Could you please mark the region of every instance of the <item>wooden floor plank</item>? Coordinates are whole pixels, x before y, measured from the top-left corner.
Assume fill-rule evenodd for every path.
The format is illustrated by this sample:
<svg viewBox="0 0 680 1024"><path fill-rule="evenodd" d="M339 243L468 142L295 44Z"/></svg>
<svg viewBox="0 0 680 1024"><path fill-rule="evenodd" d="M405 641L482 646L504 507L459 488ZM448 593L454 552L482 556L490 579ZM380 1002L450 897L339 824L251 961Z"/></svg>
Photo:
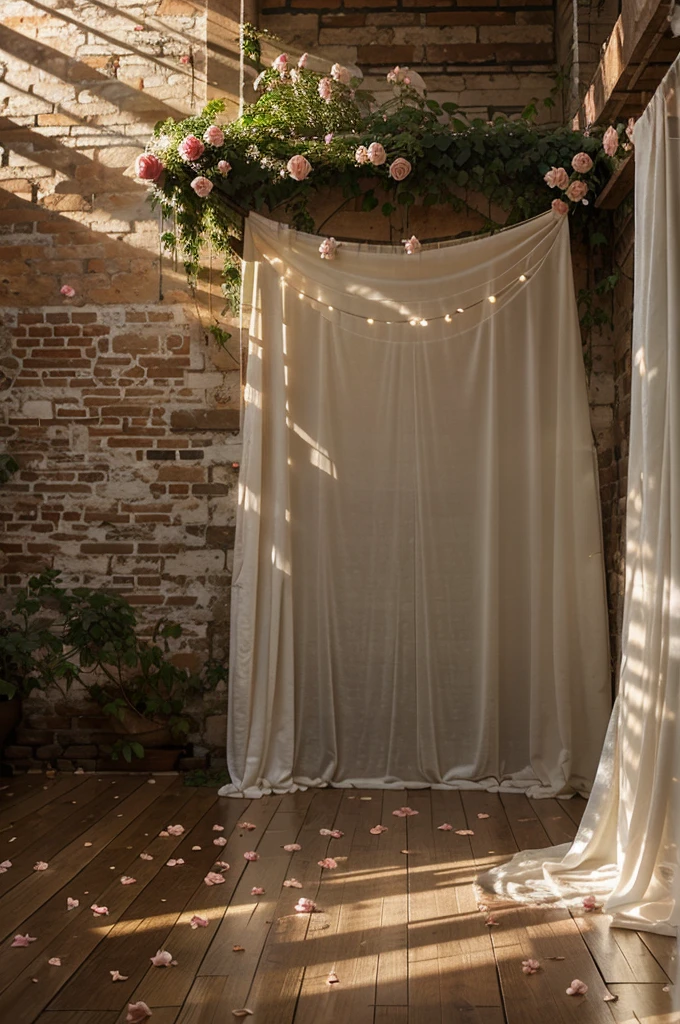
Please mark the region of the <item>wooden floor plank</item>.
<svg viewBox="0 0 680 1024"><path fill-rule="evenodd" d="M646 944L641 935L635 931L623 928L611 927L612 916L596 912L573 910L572 915L578 926L583 938L607 983L658 983L662 985L668 982L668 976Z"/></svg>
<svg viewBox="0 0 680 1024"><path fill-rule="evenodd" d="M118 1013L84 1010L86 1011L78 1011L46 1012L38 1018L37 1024L115 1024L118 1019Z"/></svg>
<svg viewBox="0 0 680 1024"><path fill-rule="evenodd" d="M672 994L663 990L665 986L646 984L612 985L610 991L618 997L617 1002L608 1004L615 1024L678 1024L680 1014L672 1006Z"/></svg>
<svg viewBox="0 0 680 1024"><path fill-rule="evenodd" d="M674 938L649 932L637 932L638 936L650 951L664 971L668 979L672 980L676 972L677 943Z"/></svg>
<svg viewBox="0 0 680 1024"><path fill-rule="evenodd" d="M66 797L71 792L75 798L77 789L92 776L71 774L61 775L53 779L46 779L44 775L28 776L23 777L27 782L20 788L20 779L10 780L11 786L8 790L0 792L0 832L4 835L11 825L30 819L43 807Z"/></svg>
<svg viewBox="0 0 680 1024"><path fill-rule="evenodd" d="M571 801L565 801L554 799L540 799L533 801L536 813L550 839L552 844L559 845L572 842L578 827L566 811L566 805Z"/></svg>
<svg viewBox="0 0 680 1024"><path fill-rule="evenodd" d="M578 828L580 824L588 802L584 797L577 795L568 800L560 801L561 805Z"/></svg>

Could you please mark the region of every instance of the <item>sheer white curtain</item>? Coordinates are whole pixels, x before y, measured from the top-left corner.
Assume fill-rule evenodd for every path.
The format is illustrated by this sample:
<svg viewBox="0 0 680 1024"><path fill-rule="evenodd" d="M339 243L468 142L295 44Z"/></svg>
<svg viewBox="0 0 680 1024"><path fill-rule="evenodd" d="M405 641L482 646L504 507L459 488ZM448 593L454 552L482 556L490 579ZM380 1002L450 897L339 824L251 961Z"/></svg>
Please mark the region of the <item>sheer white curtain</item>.
<svg viewBox="0 0 680 1024"><path fill-rule="evenodd" d="M675 935L678 922L678 881L680 834L680 510L680 61L676 61L635 128L636 217L632 403L627 514L627 568L620 690L593 791L574 845L528 852L479 879L483 886L519 900L574 899L593 893L605 898L604 910L613 915L613 924Z"/></svg>
<svg viewBox="0 0 680 1024"><path fill-rule="evenodd" d="M410 257L400 248L344 244L332 262L319 259L319 239L251 215L247 223L244 303L250 326L245 422L234 574L227 762L234 782L221 793L250 796L316 785L514 789L544 796L590 790L610 710L606 611L596 475L574 294L567 220L550 213L492 236L432 247Z"/></svg>

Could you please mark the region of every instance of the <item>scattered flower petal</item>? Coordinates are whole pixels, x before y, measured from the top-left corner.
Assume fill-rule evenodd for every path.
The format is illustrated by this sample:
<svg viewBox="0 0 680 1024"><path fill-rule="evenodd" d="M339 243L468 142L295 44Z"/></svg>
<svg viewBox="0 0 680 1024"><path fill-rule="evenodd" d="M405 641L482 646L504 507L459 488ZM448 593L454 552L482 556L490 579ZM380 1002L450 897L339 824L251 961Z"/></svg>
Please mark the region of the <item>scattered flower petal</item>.
<svg viewBox="0 0 680 1024"><path fill-rule="evenodd" d="M265 894L265 889L261 887L253 887L251 890L251 894L252 896Z"/></svg>
<svg viewBox="0 0 680 1024"><path fill-rule="evenodd" d="M9 860L4 860L0 865L0 873L4 873L12 867L12 862Z"/></svg>
<svg viewBox="0 0 680 1024"><path fill-rule="evenodd" d="M319 830L319 834L323 836L334 838L338 839L344 837L344 832L336 829L332 830L323 828Z"/></svg>
<svg viewBox="0 0 680 1024"><path fill-rule="evenodd" d="M402 239L405 249L407 255L411 255L419 253L422 249L422 245L416 236L412 235L409 239Z"/></svg>
<svg viewBox="0 0 680 1024"><path fill-rule="evenodd" d="M316 903L312 900L301 896L294 908L298 913L313 913L316 909Z"/></svg>
<svg viewBox="0 0 680 1024"><path fill-rule="evenodd" d="M67 897L67 911L75 909L79 907L79 900L71 897Z"/></svg>
<svg viewBox="0 0 680 1024"><path fill-rule="evenodd" d="M166 862L166 866L173 867L182 865L186 862L181 858L172 858Z"/></svg>
<svg viewBox="0 0 680 1024"><path fill-rule="evenodd" d="M325 259L331 261L335 259L340 243L337 242L333 236L329 238L325 238L320 245L318 250L322 259Z"/></svg>
<svg viewBox="0 0 680 1024"><path fill-rule="evenodd" d="M139 858L145 861L150 861L154 859L153 856L147 853L141 853Z"/></svg>
<svg viewBox="0 0 680 1024"><path fill-rule="evenodd" d="M127 1014L125 1019L127 1024L142 1024L148 1017L152 1016L152 1012L145 1002L141 1001L128 1004Z"/></svg>
<svg viewBox="0 0 680 1024"><path fill-rule="evenodd" d="M416 815L420 812L407 806L396 809L392 812L393 816L402 817L406 817Z"/></svg>
<svg viewBox="0 0 680 1024"><path fill-rule="evenodd" d="M292 844L287 844L282 847L286 852L296 852L302 849L301 845L296 843L290 843Z"/></svg>
<svg viewBox="0 0 680 1024"><path fill-rule="evenodd" d="M538 960L534 959L529 959L522 961L522 971L524 974L531 975L537 973L540 969L540 964Z"/></svg>
<svg viewBox="0 0 680 1024"><path fill-rule="evenodd" d="M91 905L90 909L92 910L95 916L109 916L109 911L106 906L100 906L95 903Z"/></svg>
<svg viewBox="0 0 680 1024"><path fill-rule="evenodd" d="M225 882L224 876L216 872L211 871L204 877L204 881L206 885L211 886L221 884Z"/></svg>
<svg viewBox="0 0 680 1024"><path fill-rule="evenodd" d="M491 816L487 813L486 813L481 812L477 813L477 818L481 820L486 819L487 819Z"/></svg>
<svg viewBox="0 0 680 1024"><path fill-rule="evenodd" d="M52 966L62 966L62 962L60 958L58 957L53 957L48 960L48 964Z"/></svg>
<svg viewBox="0 0 680 1024"><path fill-rule="evenodd" d="M578 979L574 979L566 990L566 994L570 996L579 995L585 995L588 990L588 985Z"/></svg>
<svg viewBox="0 0 680 1024"><path fill-rule="evenodd" d="M121 884L126 885L136 884L136 880L134 877L126 875L122 875L121 878Z"/></svg>
<svg viewBox="0 0 680 1024"><path fill-rule="evenodd" d="M284 888L285 887L302 888L302 883L294 878L290 879L286 879L283 883Z"/></svg>
<svg viewBox="0 0 680 1024"><path fill-rule="evenodd" d="M177 963L173 958L170 952L163 950L158 950L154 957L150 957L150 962L156 967L168 967L172 965L176 965Z"/></svg>
<svg viewBox="0 0 680 1024"><path fill-rule="evenodd" d="M595 910L599 905L596 899L592 894L583 898L582 902L584 910L588 912Z"/></svg>
<svg viewBox="0 0 680 1024"><path fill-rule="evenodd" d="M109 972L111 976L112 982L123 981L128 980L129 976L125 976L121 974L118 970L112 970Z"/></svg>
<svg viewBox="0 0 680 1024"><path fill-rule="evenodd" d="M218 837L213 840L213 845L220 847L223 847L227 845L227 839L224 837Z"/></svg>
<svg viewBox="0 0 680 1024"><path fill-rule="evenodd" d="M253 1011L247 1008L243 1008L237 1009L232 1010L232 1014L237 1017L244 1017L249 1015L253 1015Z"/></svg>
<svg viewBox="0 0 680 1024"><path fill-rule="evenodd" d="M193 915L190 921L190 925L193 930L195 930L200 927L207 927L209 923L208 919L200 915Z"/></svg>
<svg viewBox="0 0 680 1024"><path fill-rule="evenodd" d="M487 927L499 926L500 923L493 914L487 916L485 923Z"/></svg>
<svg viewBox="0 0 680 1024"><path fill-rule="evenodd" d="M604 1002L611 1002L618 1001L618 995L612 993L607 990L603 998ZM663 990L668 992L668 985Z"/></svg>
<svg viewBox="0 0 680 1024"><path fill-rule="evenodd" d="M45 871L48 867L48 862L38 861L33 868L34 871Z"/></svg>
<svg viewBox="0 0 680 1024"><path fill-rule="evenodd" d="M250 831L250 830L254 830L257 826L254 824L247 821L243 821L238 823L237 824L237 828Z"/></svg>
<svg viewBox="0 0 680 1024"><path fill-rule="evenodd" d="M191 847L192 851L199 851L202 849L201 846L197 845L195 845Z"/></svg>
<svg viewBox="0 0 680 1024"><path fill-rule="evenodd" d="M25 935L16 935L11 945L14 948L23 947L27 947L33 942L37 941L37 937L31 937L28 933Z"/></svg>
<svg viewBox="0 0 680 1024"><path fill-rule="evenodd" d="M455 830L456 835L466 836L470 836L475 834L473 830L467 829L458 829L460 830Z"/></svg>
<svg viewBox="0 0 680 1024"><path fill-rule="evenodd" d="M245 951L245 947L244 947L240 945L234 945L232 948L234 952L241 952Z"/></svg>
<svg viewBox="0 0 680 1024"><path fill-rule="evenodd" d="M159 832L159 837L165 838L169 837L170 833L166 830L161 830L163 831Z"/></svg>
<svg viewBox="0 0 680 1024"><path fill-rule="evenodd" d="M260 855L254 851L248 851L243 854L244 858L248 861L256 861L260 859Z"/></svg>
<svg viewBox="0 0 680 1024"><path fill-rule="evenodd" d="M449 823L443 823L442 825L438 826L438 830L445 831L452 831L453 829L453 825Z"/></svg>
<svg viewBox="0 0 680 1024"><path fill-rule="evenodd" d="M166 832L167 830L168 835L175 836L181 836L185 831L184 827L178 824L167 827Z"/></svg>
<svg viewBox="0 0 680 1024"><path fill-rule="evenodd" d="M369 830L370 834L379 835L387 831L388 831L388 827L381 824L378 824Z"/></svg>
<svg viewBox="0 0 680 1024"><path fill-rule="evenodd" d="M224 826L218 824L214 824L212 828L212 831L223 832L224 830Z"/></svg>
<svg viewBox="0 0 680 1024"><path fill-rule="evenodd" d="M334 984L339 983L339 979L335 971L329 973L327 980L327 984L331 985Z"/></svg>
<svg viewBox="0 0 680 1024"><path fill-rule="evenodd" d="M215 864L216 867L223 870L228 870L230 866L227 862L223 861L216 861Z"/></svg>
<svg viewBox="0 0 680 1024"><path fill-rule="evenodd" d="M325 869L332 869L337 868L337 863L335 859L331 857L327 857L317 862L319 866Z"/></svg>

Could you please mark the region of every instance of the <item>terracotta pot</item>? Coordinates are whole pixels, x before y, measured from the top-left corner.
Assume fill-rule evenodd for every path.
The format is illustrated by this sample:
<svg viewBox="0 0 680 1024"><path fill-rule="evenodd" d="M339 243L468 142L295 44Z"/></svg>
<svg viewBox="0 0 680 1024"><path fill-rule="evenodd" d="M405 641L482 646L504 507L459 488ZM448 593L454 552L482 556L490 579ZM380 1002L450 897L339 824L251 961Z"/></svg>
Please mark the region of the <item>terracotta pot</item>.
<svg viewBox="0 0 680 1024"><path fill-rule="evenodd" d="M124 708L121 719L115 718L111 720L113 732L128 737L140 743L146 748L170 747L173 742L171 732L167 725L147 718L132 708Z"/></svg>
<svg viewBox="0 0 680 1024"><path fill-rule="evenodd" d="M4 748L7 739L21 717L22 702L20 696L16 696L10 699L0 700L0 749Z"/></svg>

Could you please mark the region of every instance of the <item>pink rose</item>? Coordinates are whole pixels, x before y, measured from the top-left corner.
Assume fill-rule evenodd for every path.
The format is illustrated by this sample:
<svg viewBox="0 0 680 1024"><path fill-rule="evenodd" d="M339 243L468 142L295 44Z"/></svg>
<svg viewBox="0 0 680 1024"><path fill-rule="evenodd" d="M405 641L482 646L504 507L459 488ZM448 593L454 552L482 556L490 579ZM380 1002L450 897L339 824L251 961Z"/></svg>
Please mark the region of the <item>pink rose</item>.
<svg viewBox="0 0 680 1024"><path fill-rule="evenodd" d="M288 172L291 177L298 181L304 180L312 170L312 166L304 156L299 154L292 157L288 162L286 166Z"/></svg>
<svg viewBox="0 0 680 1024"><path fill-rule="evenodd" d="M322 259L326 259L330 261L335 259L337 250L339 246L335 238L331 237L323 240L319 247L319 252Z"/></svg>
<svg viewBox="0 0 680 1024"><path fill-rule="evenodd" d="M383 146L379 142L374 142L369 145L367 152L370 162L375 166L380 166L386 162L386 152Z"/></svg>
<svg viewBox="0 0 680 1024"><path fill-rule="evenodd" d="M301 56L298 61L298 68L305 69L307 64L309 55L305 51Z"/></svg>
<svg viewBox="0 0 680 1024"><path fill-rule="evenodd" d="M550 188L558 187L563 190L566 189L569 183L569 176L566 170L562 167L558 168L552 167L550 171L544 176L544 180Z"/></svg>
<svg viewBox="0 0 680 1024"><path fill-rule="evenodd" d="M210 145L216 147L223 145L225 136L223 131L217 125L210 125L206 130L203 136L204 141Z"/></svg>
<svg viewBox="0 0 680 1024"><path fill-rule="evenodd" d="M586 182L581 180L576 180L571 183L566 191L566 195L572 202L580 202L586 195L588 191L588 186Z"/></svg>
<svg viewBox="0 0 680 1024"><path fill-rule="evenodd" d="M630 142L633 142L634 129L636 121L634 117L629 117L625 131L626 135Z"/></svg>
<svg viewBox="0 0 680 1024"><path fill-rule="evenodd" d="M397 64L391 71L387 73L386 77L387 81L393 84L397 83L400 77L401 72L401 68Z"/></svg>
<svg viewBox="0 0 680 1024"><path fill-rule="evenodd" d="M618 133L614 127L610 125L604 134L602 142L605 153L611 157L615 156L619 143Z"/></svg>
<svg viewBox="0 0 680 1024"><path fill-rule="evenodd" d="M300 913L313 913L316 909L316 905L314 901L307 898L301 897L295 906L295 910Z"/></svg>
<svg viewBox="0 0 680 1024"><path fill-rule="evenodd" d="M414 234L411 238L402 240L403 244L404 244L407 255L411 255L420 252L422 248L421 244Z"/></svg>
<svg viewBox="0 0 680 1024"><path fill-rule="evenodd" d="M230 163L225 160L220 160L217 165L217 171L224 176L228 175L232 168Z"/></svg>
<svg viewBox="0 0 680 1024"><path fill-rule="evenodd" d="M143 1024L152 1014L152 1012L146 1003L142 1001L128 1004L126 1019L126 1024Z"/></svg>
<svg viewBox="0 0 680 1024"><path fill-rule="evenodd" d="M213 188L213 184L210 180L203 176L198 176L191 181L190 186L199 197L203 198L207 197Z"/></svg>
<svg viewBox="0 0 680 1024"><path fill-rule="evenodd" d="M349 85L351 80L351 72L345 67L337 63L331 67L331 76L334 80L339 82L344 85Z"/></svg>
<svg viewBox="0 0 680 1024"><path fill-rule="evenodd" d="M569 207L567 203L560 199L554 199L551 205L554 212L560 215L564 215L568 213Z"/></svg>
<svg viewBox="0 0 680 1024"><path fill-rule="evenodd" d="M389 168L389 174L395 181L399 182L405 179L410 174L412 167L409 161L404 158L398 157L391 164Z"/></svg>
<svg viewBox="0 0 680 1024"><path fill-rule="evenodd" d="M279 74L284 75L286 73L288 65L288 57L287 53L282 53L274 60L272 64L272 68L279 72Z"/></svg>
<svg viewBox="0 0 680 1024"><path fill-rule="evenodd" d="M584 174L590 171L593 166L593 162L589 155L584 152L578 152L573 158L571 163L572 169L578 173Z"/></svg>
<svg viewBox="0 0 680 1024"><path fill-rule="evenodd" d="M355 159L356 163L362 165L366 163L370 160L367 148L362 145L356 149L355 154Z"/></svg>
<svg viewBox="0 0 680 1024"><path fill-rule="evenodd" d="M151 957L150 962L156 967L168 967L176 964L170 952L163 950L158 950L155 956Z"/></svg>
<svg viewBox="0 0 680 1024"><path fill-rule="evenodd" d="M158 157L150 153L145 153L138 156L135 163L135 174L138 179L156 181L160 176L164 169L164 167Z"/></svg>
<svg viewBox="0 0 680 1024"><path fill-rule="evenodd" d="M573 979L569 987L566 991L566 994L571 996L576 995L585 995L588 990L587 984L578 979Z"/></svg>
<svg viewBox="0 0 680 1024"><path fill-rule="evenodd" d="M330 78L324 77L318 82L318 92L321 99L330 104L332 97L332 83Z"/></svg>
<svg viewBox="0 0 680 1024"><path fill-rule="evenodd" d="M178 147L178 152L181 158L187 162L191 162L196 160L204 153L205 147L203 142L194 135L190 134L184 138Z"/></svg>
<svg viewBox="0 0 680 1024"><path fill-rule="evenodd" d="M75 290L72 286L68 285L63 285L60 290L60 294L68 298L73 298L76 294Z"/></svg>

